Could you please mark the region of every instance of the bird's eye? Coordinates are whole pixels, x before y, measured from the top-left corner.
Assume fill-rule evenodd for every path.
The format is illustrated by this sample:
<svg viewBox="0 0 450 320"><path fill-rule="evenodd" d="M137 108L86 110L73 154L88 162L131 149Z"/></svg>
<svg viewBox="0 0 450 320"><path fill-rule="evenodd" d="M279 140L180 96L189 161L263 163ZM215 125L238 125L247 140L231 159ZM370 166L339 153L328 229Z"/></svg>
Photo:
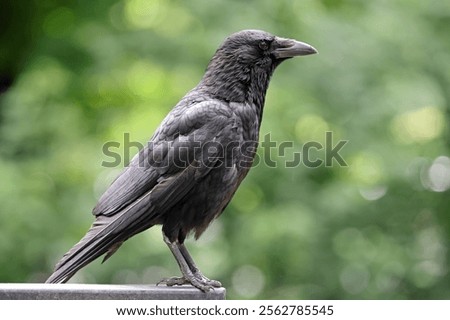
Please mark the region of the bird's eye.
<svg viewBox="0 0 450 320"><path fill-rule="evenodd" d="M269 45L267 41L263 40L259 42L259 48L262 50L267 50L269 47Z"/></svg>

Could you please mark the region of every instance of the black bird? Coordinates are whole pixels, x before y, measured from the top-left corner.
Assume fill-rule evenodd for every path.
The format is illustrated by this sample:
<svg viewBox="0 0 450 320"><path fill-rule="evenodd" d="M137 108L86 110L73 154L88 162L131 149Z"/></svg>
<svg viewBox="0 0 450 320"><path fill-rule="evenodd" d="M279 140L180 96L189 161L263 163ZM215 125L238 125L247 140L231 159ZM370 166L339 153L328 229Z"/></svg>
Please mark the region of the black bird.
<svg viewBox="0 0 450 320"><path fill-rule="evenodd" d="M163 238L179 265L182 276L162 280L168 285L190 284L204 291L221 286L220 282L206 278L196 266L184 244L185 238L192 232L197 239L212 221L222 213L251 167L257 146L266 92L273 71L281 62L292 57L318 53L311 45L294 40L277 37L266 32L257 30L244 30L231 35L224 40L210 61L205 73L198 85L183 97L162 122L147 145L132 160L101 197L93 210L95 221L85 236L57 262L53 275L48 278L47 283L62 283L67 281L81 268L105 253L104 262L129 238L155 225L162 225Z"/></svg>

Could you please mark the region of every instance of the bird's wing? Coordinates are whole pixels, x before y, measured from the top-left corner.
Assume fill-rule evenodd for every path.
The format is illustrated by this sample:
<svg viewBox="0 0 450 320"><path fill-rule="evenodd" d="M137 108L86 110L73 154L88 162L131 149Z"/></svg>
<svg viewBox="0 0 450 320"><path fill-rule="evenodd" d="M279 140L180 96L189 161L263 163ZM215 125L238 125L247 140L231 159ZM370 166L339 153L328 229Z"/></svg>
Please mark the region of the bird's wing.
<svg viewBox="0 0 450 320"><path fill-rule="evenodd" d="M222 103L213 101L194 104L182 112L176 110L167 117L152 139L154 146L148 146L140 152L141 158L147 164L138 166L139 155L132 162L112 184L102 197L94 210L96 221L88 232L57 264L54 272L47 281L52 283L65 282L78 270L101 255L107 253L106 259L112 255L123 242L133 235L146 229L158 222L158 217L180 201L224 156L224 149L215 144L211 150L203 150L200 146L206 142L213 141L223 145L232 140L237 132L236 119L232 112L227 112ZM158 148L161 154L154 154Z"/></svg>
<svg viewBox="0 0 450 320"><path fill-rule="evenodd" d="M176 177L196 160L197 166L203 166L203 172L197 170L196 179L207 172L208 167L215 162L214 156L221 156L203 152L202 147L206 142L215 142L224 146L237 130L236 117L224 103L216 100L211 100L192 104L186 107L178 105L164 120L149 143L139 152L105 192L99 200L93 211L94 216L111 216L121 211L148 192L154 189L155 193ZM188 182L184 187L191 188L193 184Z"/></svg>

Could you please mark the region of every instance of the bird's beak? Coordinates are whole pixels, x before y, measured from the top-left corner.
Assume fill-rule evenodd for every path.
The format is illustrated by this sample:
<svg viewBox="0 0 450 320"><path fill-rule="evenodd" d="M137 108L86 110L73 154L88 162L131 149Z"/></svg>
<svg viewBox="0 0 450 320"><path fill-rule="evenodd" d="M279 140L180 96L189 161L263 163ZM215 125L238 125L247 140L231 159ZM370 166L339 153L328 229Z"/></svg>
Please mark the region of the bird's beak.
<svg viewBox="0 0 450 320"><path fill-rule="evenodd" d="M306 43L291 39L281 38L277 38L276 41L278 43L278 47L273 51L273 55L278 59L282 59L291 58L297 56L301 56L313 54L318 53L316 49L310 45Z"/></svg>

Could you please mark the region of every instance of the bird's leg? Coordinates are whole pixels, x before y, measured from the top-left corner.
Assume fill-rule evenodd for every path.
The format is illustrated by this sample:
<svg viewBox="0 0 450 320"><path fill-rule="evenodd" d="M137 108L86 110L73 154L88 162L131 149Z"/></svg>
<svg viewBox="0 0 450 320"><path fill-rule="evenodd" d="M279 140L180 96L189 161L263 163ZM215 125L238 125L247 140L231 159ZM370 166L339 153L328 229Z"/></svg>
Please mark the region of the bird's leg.
<svg viewBox="0 0 450 320"><path fill-rule="evenodd" d="M166 278L160 281L157 285L164 283L169 286L178 285L188 284L189 283L186 276L185 276L187 273L189 278L189 273L192 273L189 268L183 256L176 245L176 243L171 242L165 235L163 232L163 237L164 241L167 245L175 258L183 275L183 277L176 277Z"/></svg>
<svg viewBox="0 0 450 320"><path fill-rule="evenodd" d="M199 289L205 292L209 291L214 286L204 279L201 279L194 275L193 271L191 271L190 267L181 251L180 250L178 241L171 242L167 236L163 233L164 242L166 243L174 256L179 266L181 272L183 276L181 277L174 277L161 280L158 284L164 283L169 286L177 285L190 284Z"/></svg>
<svg viewBox="0 0 450 320"><path fill-rule="evenodd" d="M211 280L204 276L196 265L192 257L183 243L177 243L179 250L183 256L190 269L194 275L196 277L206 283L207 283L213 287L221 287L222 285L219 281L213 280Z"/></svg>

